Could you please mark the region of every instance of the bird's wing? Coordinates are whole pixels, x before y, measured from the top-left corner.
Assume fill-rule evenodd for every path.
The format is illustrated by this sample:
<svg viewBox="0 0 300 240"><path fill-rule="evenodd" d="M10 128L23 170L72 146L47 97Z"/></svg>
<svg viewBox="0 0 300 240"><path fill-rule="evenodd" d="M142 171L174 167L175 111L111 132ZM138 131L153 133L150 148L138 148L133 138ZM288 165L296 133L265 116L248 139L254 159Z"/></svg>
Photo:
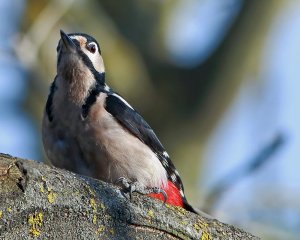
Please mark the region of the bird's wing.
<svg viewBox="0 0 300 240"><path fill-rule="evenodd" d="M147 122L143 118L139 113L132 108L124 99L115 93L112 93L107 95L105 109L114 117L116 118L121 125L127 129L130 133L134 135L138 138L150 148L156 155L161 155L165 152L164 148L154 132Z"/></svg>
<svg viewBox="0 0 300 240"><path fill-rule="evenodd" d="M180 177L175 167L161 143L152 129L149 125L138 112L131 107L124 99L115 93L110 92L106 99L106 104L105 108L111 115L117 119L120 124L132 134L138 138L144 143L155 153L168 174L168 179L173 182L180 191L186 209L193 212L196 212L190 204L187 201L184 194L184 188Z"/></svg>

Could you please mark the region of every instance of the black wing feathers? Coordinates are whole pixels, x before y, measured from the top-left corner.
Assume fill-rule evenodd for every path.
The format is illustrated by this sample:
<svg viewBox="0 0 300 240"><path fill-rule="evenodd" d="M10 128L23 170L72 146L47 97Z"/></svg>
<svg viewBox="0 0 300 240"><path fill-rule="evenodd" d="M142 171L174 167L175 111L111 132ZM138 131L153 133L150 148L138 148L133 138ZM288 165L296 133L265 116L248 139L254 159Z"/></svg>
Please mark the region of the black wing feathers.
<svg viewBox="0 0 300 240"><path fill-rule="evenodd" d="M154 132L145 120L134 110L129 107L119 98L113 95L108 95L106 99L106 104L105 109L117 119L123 127L124 127L137 137L143 142L151 148L156 154L163 153L164 149L162 145L157 137Z"/></svg>
<svg viewBox="0 0 300 240"><path fill-rule="evenodd" d="M172 181L178 188L183 190L183 185L181 180L179 176L176 172L175 167L170 159L164 155L165 150L161 143L154 132L146 121L140 116L138 112L126 105L126 103L116 96L111 94L107 96L105 109L117 119L121 125L147 145L157 156L161 162L168 174L168 179ZM173 179L170 177L173 176ZM167 161L167 163L164 162Z"/></svg>
<svg viewBox="0 0 300 240"><path fill-rule="evenodd" d="M134 135L147 145L158 157L168 174L168 179L172 181L181 191L182 196L185 207L188 210L197 213L187 201L183 193L184 190L182 182L172 162L168 157L164 155L165 150L161 143L152 129L149 125L138 112L131 108L120 98L112 92L107 95L105 108L111 115L115 117L120 124L131 133ZM164 166L163 161L167 161L167 166Z"/></svg>

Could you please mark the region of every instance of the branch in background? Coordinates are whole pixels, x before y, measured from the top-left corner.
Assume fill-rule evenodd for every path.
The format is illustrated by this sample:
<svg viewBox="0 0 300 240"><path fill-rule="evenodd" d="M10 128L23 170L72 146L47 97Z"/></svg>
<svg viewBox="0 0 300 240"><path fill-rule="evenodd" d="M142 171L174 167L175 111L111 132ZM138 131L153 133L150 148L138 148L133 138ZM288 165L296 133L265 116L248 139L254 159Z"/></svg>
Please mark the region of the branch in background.
<svg viewBox="0 0 300 240"><path fill-rule="evenodd" d="M235 185L239 183L243 179L252 174L256 171L262 168L268 161L272 159L271 157L280 149L285 141L285 136L281 133L277 134L272 141L260 151L259 150L258 154L248 161L247 160L245 165L239 166L224 177L213 187L211 191L208 195L205 201L205 206L204 211L210 213L214 207L217 203L221 199L223 194Z"/></svg>
<svg viewBox="0 0 300 240"><path fill-rule="evenodd" d="M49 2L36 18L34 22L23 36L19 43L15 45L17 46L15 50L19 59L21 60L24 65L28 67L32 67L36 62L37 56L40 48L49 35L52 29L57 23L65 14L72 6L74 0L61 1L57 0L53 0Z"/></svg>

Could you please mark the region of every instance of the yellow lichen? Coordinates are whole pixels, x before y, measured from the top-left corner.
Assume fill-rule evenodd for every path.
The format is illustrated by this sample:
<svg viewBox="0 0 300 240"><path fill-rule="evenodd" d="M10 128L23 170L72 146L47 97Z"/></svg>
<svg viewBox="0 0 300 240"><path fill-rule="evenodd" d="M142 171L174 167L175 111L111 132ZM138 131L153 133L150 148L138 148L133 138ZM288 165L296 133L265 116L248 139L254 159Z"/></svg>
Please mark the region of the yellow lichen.
<svg viewBox="0 0 300 240"><path fill-rule="evenodd" d="M12 212L12 208L10 207L8 207L7 210L10 214Z"/></svg>
<svg viewBox="0 0 300 240"><path fill-rule="evenodd" d="M178 211L177 212L183 215L186 215L187 211L183 208L179 206L174 206L174 209Z"/></svg>
<svg viewBox="0 0 300 240"><path fill-rule="evenodd" d="M208 232L205 231L202 233L201 240L211 240L210 235L209 236Z"/></svg>
<svg viewBox="0 0 300 240"><path fill-rule="evenodd" d="M149 210L147 214L148 214L149 217L153 218L154 216L154 214L152 210Z"/></svg>
<svg viewBox="0 0 300 240"><path fill-rule="evenodd" d="M4 212L0 211L0 218L2 218L3 213Z"/></svg>
<svg viewBox="0 0 300 240"><path fill-rule="evenodd" d="M42 186L41 185L40 190L43 194L45 191L44 187Z"/></svg>
<svg viewBox="0 0 300 240"><path fill-rule="evenodd" d="M85 185L86 188L91 196L95 197L96 195L96 193L92 190L94 189L91 189L89 185Z"/></svg>
<svg viewBox="0 0 300 240"><path fill-rule="evenodd" d="M207 228L208 227L208 223L203 222L202 225L203 228Z"/></svg>
<svg viewBox="0 0 300 240"><path fill-rule="evenodd" d="M170 209L174 209L174 206L170 204L166 203L165 206Z"/></svg>
<svg viewBox="0 0 300 240"><path fill-rule="evenodd" d="M101 225L101 227L100 225L96 231L96 234L98 234L104 231L105 230L105 226L103 225Z"/></svg>
<svg viewBox="0 0 300 240"><path fill-rule="evenodd" d="M97 220L96 211L97 213L97 207L96 202L94 198L91 198L90 200L90 204L92 208L93 212L93 219L92 220L93 224L96 224Z"/></svg>
<svg viewBox="0 0 300 240"><path fill-rule="evenodd" d="M104 210L105 208L104 204L102 202L100 205L100 208Z"/></svg>
<svg viewBox="0 0 300 240"><path fill-rule="evenodd" d="M194 224L194 226L195 230L199 231L203 231L202 232L201 240L211 240L211 238L207 230L208 224L206 222L199 220L198 219L197 223Z"/></svg>
<svg viewBox="0 0 300 240"><path fill-rule="evenodd" d="M40 191L41 193L45 193L46 191L48 202L52 204L54 203L57 197L57 193L54 192L51 187L47 187L47 185L45 190L45 188L42 184L40 187ZM45 182L46 182L46 180L43 176L41 179Z"/></svg>
<svg viewBox="0 0 300 240"><path fill-rule="evenodd" d="M28 218L28 222L30 226L29 232L35 237L36 237L40 236L41 232L40 229L42 226L43 219L43 215L42 212L40 212L38 213L30 214Z"/></svg>
<svg viewBox="0 0 300 240"><path fill-rule="evenodd" d="M187 225L189 223L186 221L182 221L181 224L183 225Z"/></svg>
<svg viewBox="0 0 300 240"><path fill-rule="evenodd" d="M51 190L53 189L50 189L50 191L48 187L48 194L47 196L49 203L52 203L50 204L54 203L55 200L57 196L58 195Z"/></svg>
<svg viewBox="0 0 300 240"><path fill-rule="evenodd" d="M115 232L113 228L112 228L108 230L110 231L109 232L113 235L115 234Z"/></svg>
<svg viewBox="0 0 300 240"><path fill-rule="evenodd" d="M93 224L96 224L97 223L97 219L96 215L93 215Z"/></svg>
<svg viewBox="0 0 300 240"><path fill-rule="evenodd" d="M91 198L90 200L90 204L94 212L96 209L96 202L94 198Z"/></svg>
<svg viewBox="0 0 300 240"><path fill-rule="evenodd" d="M208 224L199 220L198 221L198 222L194 224L194 228L199 231L200 230L205 230L208 226Z"/></svg>
<svg viewBox="0 0 300 240"><path fill-rule="evenodd" d="M182 215L186 215L187 211L183 208L179 206L175 206L170 204L165 204L166 207L172 210L174 210L178 213L180 214L178 215L184 216Z"/></svg>

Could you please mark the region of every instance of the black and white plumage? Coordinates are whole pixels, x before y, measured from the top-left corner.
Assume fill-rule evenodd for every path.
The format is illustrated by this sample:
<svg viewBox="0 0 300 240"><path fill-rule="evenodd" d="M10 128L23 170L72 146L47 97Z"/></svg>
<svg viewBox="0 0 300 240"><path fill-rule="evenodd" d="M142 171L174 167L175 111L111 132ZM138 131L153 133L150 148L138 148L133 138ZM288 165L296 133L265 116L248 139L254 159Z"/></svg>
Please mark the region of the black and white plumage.
<svg viewBox="0 0 300 240"><path fill-rule="evenodd" d="M183 185L178 173L164 148L152 129L136 110L129 105L125 100L106 85L104 65L99 45L93 37L82 33L66 34L61 30L61 37L57 49L57 75L51 86L44 114L42 132L45 151L51 162L56 166L113 183L121 177L128 179L133 182L138 182L143 188L162 188L167 194L168 199L176 198L174 191L168 191L170 183L180 196L181 205L191 211L195 210L187 203L184 193Z"/></svg>

